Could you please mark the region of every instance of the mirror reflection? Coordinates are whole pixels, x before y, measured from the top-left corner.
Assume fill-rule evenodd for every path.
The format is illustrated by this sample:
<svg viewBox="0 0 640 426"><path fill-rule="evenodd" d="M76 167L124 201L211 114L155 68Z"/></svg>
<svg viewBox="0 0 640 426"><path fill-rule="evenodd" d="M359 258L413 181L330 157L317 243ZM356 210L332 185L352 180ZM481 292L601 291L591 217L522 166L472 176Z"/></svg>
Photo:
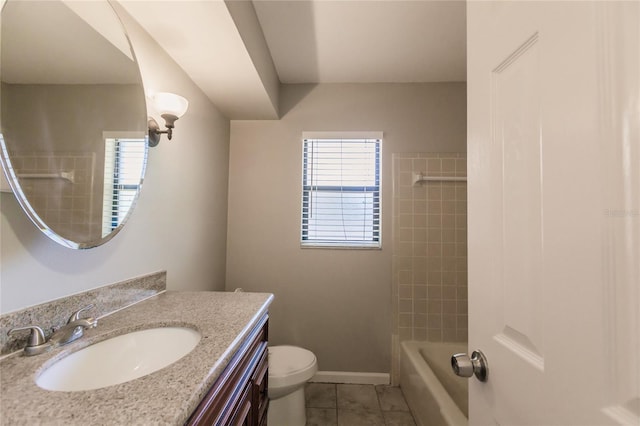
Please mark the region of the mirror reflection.
<svg viewBox="0 0 640 426"><path fill-rule="evenodd" d="M120 230L134 206L142 184L147 156L145 98L138 66L121 23L108 2L44 1L26 1L8 0L1 11L0 114L2 162L9 181L20 204L35 224L55 241L72 248L88 248L104 243Z"/></svg>

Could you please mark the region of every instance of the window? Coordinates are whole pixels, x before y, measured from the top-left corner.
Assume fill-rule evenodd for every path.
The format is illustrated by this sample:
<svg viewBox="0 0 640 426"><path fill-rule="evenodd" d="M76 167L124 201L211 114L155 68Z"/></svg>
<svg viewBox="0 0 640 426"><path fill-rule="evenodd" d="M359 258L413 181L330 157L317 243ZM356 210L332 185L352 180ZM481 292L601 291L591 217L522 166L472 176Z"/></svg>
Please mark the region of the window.
<svg viewBox="0 0 640 426"><path fill-rule="evenodd" d="M102 230L102 235L105 236L122 224L128 212L134 203L140 188L146 162L145 139L123 138L105 138L105 159L103 205Z"/></svg>
<svg viewBox="0 0 640 426"><path fill-rule="evenodd" d="M303 138L303 180L302 203L302 227L301 240L302 246L327 247L380 248L380 159L381 138Z"/></svg>

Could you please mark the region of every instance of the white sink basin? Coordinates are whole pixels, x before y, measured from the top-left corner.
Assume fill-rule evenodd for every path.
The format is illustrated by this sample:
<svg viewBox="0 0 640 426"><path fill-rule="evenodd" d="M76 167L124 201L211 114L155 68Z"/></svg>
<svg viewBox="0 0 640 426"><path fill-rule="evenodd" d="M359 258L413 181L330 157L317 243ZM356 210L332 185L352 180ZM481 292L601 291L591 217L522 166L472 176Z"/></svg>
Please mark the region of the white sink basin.
<svg viewBox="0 0 640 426"><path fill-rule="evenodd" d="M97 389L133 380L157 371L175 362L193 350L201 338L200 332L189 328L163 327L133 332L117 336L89 346L74 353L55 363L36 378L37 385L43 389L55 391L79 391Z"/></svg>

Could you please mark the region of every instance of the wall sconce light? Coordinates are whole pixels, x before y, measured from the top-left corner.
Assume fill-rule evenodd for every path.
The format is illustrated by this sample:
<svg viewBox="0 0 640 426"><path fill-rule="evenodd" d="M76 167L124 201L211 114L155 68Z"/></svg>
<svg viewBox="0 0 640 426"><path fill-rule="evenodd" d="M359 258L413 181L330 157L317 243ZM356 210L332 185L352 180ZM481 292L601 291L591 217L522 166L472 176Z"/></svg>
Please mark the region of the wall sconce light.
<svg viewBox="0 0 640 426"><path fill-rule="evenodd" d="M175 126L175 121L179 119L187 110L188 106L188 101L184 97L170 93L163 92L153 95L152 100L155 107L160 113L165 122L166 130L161 130L155 119L149 117L148 124L148 130L149 146L153 147L157 146L160 140L161 134L167 134L168 139L171 141L173 129Z"/></svg>

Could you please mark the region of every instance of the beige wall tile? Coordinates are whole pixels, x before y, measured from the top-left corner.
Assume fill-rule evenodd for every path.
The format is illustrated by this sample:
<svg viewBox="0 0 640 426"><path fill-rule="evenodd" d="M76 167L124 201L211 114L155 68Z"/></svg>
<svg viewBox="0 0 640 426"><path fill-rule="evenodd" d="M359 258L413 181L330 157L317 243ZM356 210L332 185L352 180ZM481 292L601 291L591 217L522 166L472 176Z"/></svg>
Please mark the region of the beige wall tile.
<svg viewBox="0 0 640 426"><path fill-rule="evenodd" d="M413 203L411 199L400 199L397 203L398 207L398 211L397 214L410 214L414 213L413 210Z"/></svg>
<svg viewBox="0 0 640 426"><path fill-rule="evenodd" d="M413 293L412 286L408 285L399 285L399 288L398 295L400 299L410 299L413 297Z"/></svg>
<svg viewBox="0 0 640 426"><path fill-rule="evenodd" d="M415 313L413 316L414 326L419 327L426 328L427 326L427 314L423 313Z"/></svg>
<svg viewBox="0 0 640 426"><path fill-rule="evenodd" d="M454 214L458 213L456 210L456 202L453 200L446 200L441 202L441 210L442 214Z"/></svg>
<svg viewBox="0 0 640 426"><path fill-rule="evenodd" d="M442 314L437 314L429 313L427 316L427 327L430 329L441 329L442 327Z"/></svg>
<svg viewBox="0 0 640 426"><path fill-rule="evenodd" d="M400 270L411 270L412 266L412 262L411 257L400 256L396 256L394 257L396 264L395 262L396 267Z"/></svg>
<svg viewBox="0 0 640 426"><path fill-rule="evenodd" d="M443 337L443 341L450 342L454 342L458 341L458 330L455 328L444 328L442 332Z"/></svg>
<svg viewBox="0 0 640 426"><path fill-rule="evenodd" d="M410 269L405 269L407 270L400 270L398 273L399 284L404 285L411 285L412 273Z"/></svg>
<svg viewBox="0 0 640 426"><path fill-rule="evenodd" d="M427 286L425 285L415 285L413 288L413 297L416 299L427 299Z"/></svg>
<svg viewBox="0 0 640 426"><path fill-rule="evenodd" d="M412 331L412 327L400 327L399 330L399 337L400 341L411 340L413 337Z"/></svg>
<svg viewBox="0 0 640 426"><path fill-rule="evenodd" d="M456 288L457 296L457 300L464 300L464 301L468 300L468 292L466 283L465 281L464 285L458 286Z"/></svg>
<svg viewBox="0 0 640 426"><path fill-rule="evenodd" d="M457 318L456 314L450 314L444 313L442 316L442 324L443 328L450 328L455 329L456 327L457 322Z"/></svg>
<svg viewBox="0 0 640 426"><path fill-rule="evenodd" d="M427 206L426 210L429 215L439 215L443 213L443 202L439 200L429 200L427 204Z"/></svg>
<svg viewBox="0 0 640 426"><path fill-rule="evenodd" d="M456 160L452 158L445 158L441 160L441 168L442 172L452 173L456 171Z"/></svg>
<svg viewBox="0 0 640 426"><path fill-rule="evenodd" d="M396 251L397 255L405 257L411 257L413 254L413 243L411 242L403 241L399 241L396 247Z"/></svg>
<svg viewBox="0 0 640 426"><path fill-rule="evenodd" d="M425 214L428 212L427 208L428 204L426 200L413 200L413 213L416 214Z"/></svg>
<svg viewBox="0 0 640 426"><path fill-rule="evenodd" d="M415 214L417 215L413 215L413 226L417 228L426 228L427 226L427 216L423 214Z"/></svg>
<svg viewBox="0 0 640 426"><path fill-rule="evenodd" d="M427 284L430 285L438 285L442 283L443 279L443 273L440 271L429 270L427 273Z"/></svg>
<svg viewBox="0 0 640 426"><path fill-rule="evenodd" d="M428 329L427 332L427 340L429 341L438 342L443 341L443 330L440 328L436 329Z"/></svg>
<svg viewBox="0 0 640 426"><path fill-rule="evenodd" d="M427 231L427 238L429 242L442 242L443 231L439 228L428 228Z"/></svg>
<svg viewBox="0 0 640 426"><path fill-rule="evenodd" d="M411 299L400 299L399 302L399 307L398 312L401 313L412 313L413 311L413 300Z"/></svg>
<svg viewBox="0 0 640 426"><path fill-rule="evenodd" d="M445 257L453 257L458 255L458 249L460 245L453 243L448 242L444 242L440 245L441 249L441 255Z"/></svg>
<svg viewBox="0 0 640 426"><path fill-rule="evenodd" d="M461 342L467 342L468 340L468 331L467 329L463 329L459 328L455 331L457 331L457 336L456 341Z"/></svg>
<svg viewBox="0 0 640 426"><path fill-rule="evenodd" d="M442 200L442 190L441 185L440 187L438 183L430 183L430 185L428 189L428 195L427 199L431 201L438 200Z"/></svg>
<svg viewBox="0 0 640 426"><path fill-rule="evenodd" d="M427 300L425 299L414 299L414 312L417 313L427 313Z"/></svg>
<svg viewBox="0 0 640 426"><path fill-rule="evenodd" d="M453 286L443 286L442 291L442 296L443 300L453 300L455 301L457 293L456 290L457 289Z"/></svg>
<svg viewBox="0 0 640 426"><path fill-rule="evenodd" d="M428 242L427 245L427 253L426 255L430 257L440 257L444 256L444 244Z"/></svg>
<svg viewBox="0 0 640 426"><path fill-rule="evenodd" d="M468 335L467 316L467 257L466 228L467 224L466 205L466 183L430 182L410 187L411 191L400 188L397 202L398 208L394 210L394 236L402 242L394 242L394 249L399 256L393 256L397 261L393 268L402 267L394 285L400 288L398 303L404 311L396 310L398 317L396 324L403 332L398 332L401 337L409 334L407 327L411 330L411 338L435 341L464 341ZM424 153L395 158L396 164L411 162L411 171L419 171L434 175L451 175L466 176L466 160L463 155L440 153ZM406 167L401 173L398 166L395 177L405 186L407 181ZM403 270L407 265L407 257L411 258L410 270ZM407 280L412 283L412 288L406 285ZM409 305L413 311L409 319ZM410 238L407 229L412 230Z"/></svg>
<svg viewBox="0 0 640 426"><path fill-rule="evenodd" d="M431 174L435 174L440 172L441 170L441 160L437 159L428 159L427 164L427 172Z"/></svg>
<svg viewBox="0 0 640 426"><path fill-rule="evenodd" d="M400 313L399 316L399 327L413 327L413 318L412 314Z"/></svg>
<svg viewBox="0 0 640 426"><path fill-rule="evenodd" d="M414 328L413 331L414 339L423 341L427 339L427 329L425 328Z"/></svg>
<svg viewBox="0 0 640 426"><path fill-rule="evenodd" d="M430 228L438 228L442 227L442 216L438 214L437 215L429 214L427 220L429 229Z"/></svg>
<svg viewBox="0 0 640 426"><path fill-rule="evenodd" d="M412 269L414 277L414 285L415 283L415 277L418 275L422 275L426 276L427 270L427 266L424 261L424 257L414 257L416 256L412 257Z"/></svg>
<svg viewBox="0 0 640 426"><path fill-rule="evenodd" d="M413 241L418 242L425 242L427 241L428 229L420 228L414 228L413 231Z"/></svg>
<svg viewBox="0 0 640 426"><path fill-rule="evenodd" d="M444 183L442 189L442 200L445 201L453 201L457 200L456 195L456 191L455 184L448 183Z"/></svg>
<svg viewBox="0 0 640 426"><path fill-rule="evenodd" d="M412 160L408 158L402 158L398 159L398 172L402 173L403 172L409 172L409 174L412 170Z"/></svg>
<svg viewBox="0 0 640 426"><path fill-rule="evenodd" d="M412 186L412 195L414 200L426 200L427 198L427 191L421 186Z"/></svg>
<svg viewBox="0 0 640 426"><path fill-rule="evenodd" d="M427 303L428 312L431 314L442 314L443 312L443 306L442 301L434 300L428 300Z"/></svg>
<svg viewBox="0 0 640 426"><path fill-rule="evenodd" d="M413 215L411 214L400 214L399 220L398 223L401 229L402 228L413 228Z"/></svg>
<svg viewBox="0 0 640 426"><path fill-rule="evenodd" d="M414 158L412 161L412 172L419 172L426 173L427 169L427 159L423 158Z"/></svg>
<svg viewBox="0 0 640 426"><path fill-rule="evenodd" d="M427 286L427 298L430 300L442 300L442 286Z"/></svg>
<svg viewBox="0 0 640 426"><path fill-rule="evenodd" d="M397 230L396 235L400 242L412 242L414 233L412 229L410 228L401 228Z"/></svg>
<svg viewBox="0 0 640 426"><path fill-rule="evenodd" d="M455 300L443 300L442 303L442 311L444 314L453 315L457 314L457 301Z"/></svg>
<svg viewBox="0 0 640 426"><path fill-rule="evenodd" d="M413 247L413 255L419 257L426 257L428 253L428 249L429 243L423 242L414 242Z"/></svg>
<svg viewBox="0 0 640 426"><path fill-rule="evenodd" d="M413 184L412 177L412 173L410 172L400 172L399 175L398 182L400 186L412 186Z"/></svg>

